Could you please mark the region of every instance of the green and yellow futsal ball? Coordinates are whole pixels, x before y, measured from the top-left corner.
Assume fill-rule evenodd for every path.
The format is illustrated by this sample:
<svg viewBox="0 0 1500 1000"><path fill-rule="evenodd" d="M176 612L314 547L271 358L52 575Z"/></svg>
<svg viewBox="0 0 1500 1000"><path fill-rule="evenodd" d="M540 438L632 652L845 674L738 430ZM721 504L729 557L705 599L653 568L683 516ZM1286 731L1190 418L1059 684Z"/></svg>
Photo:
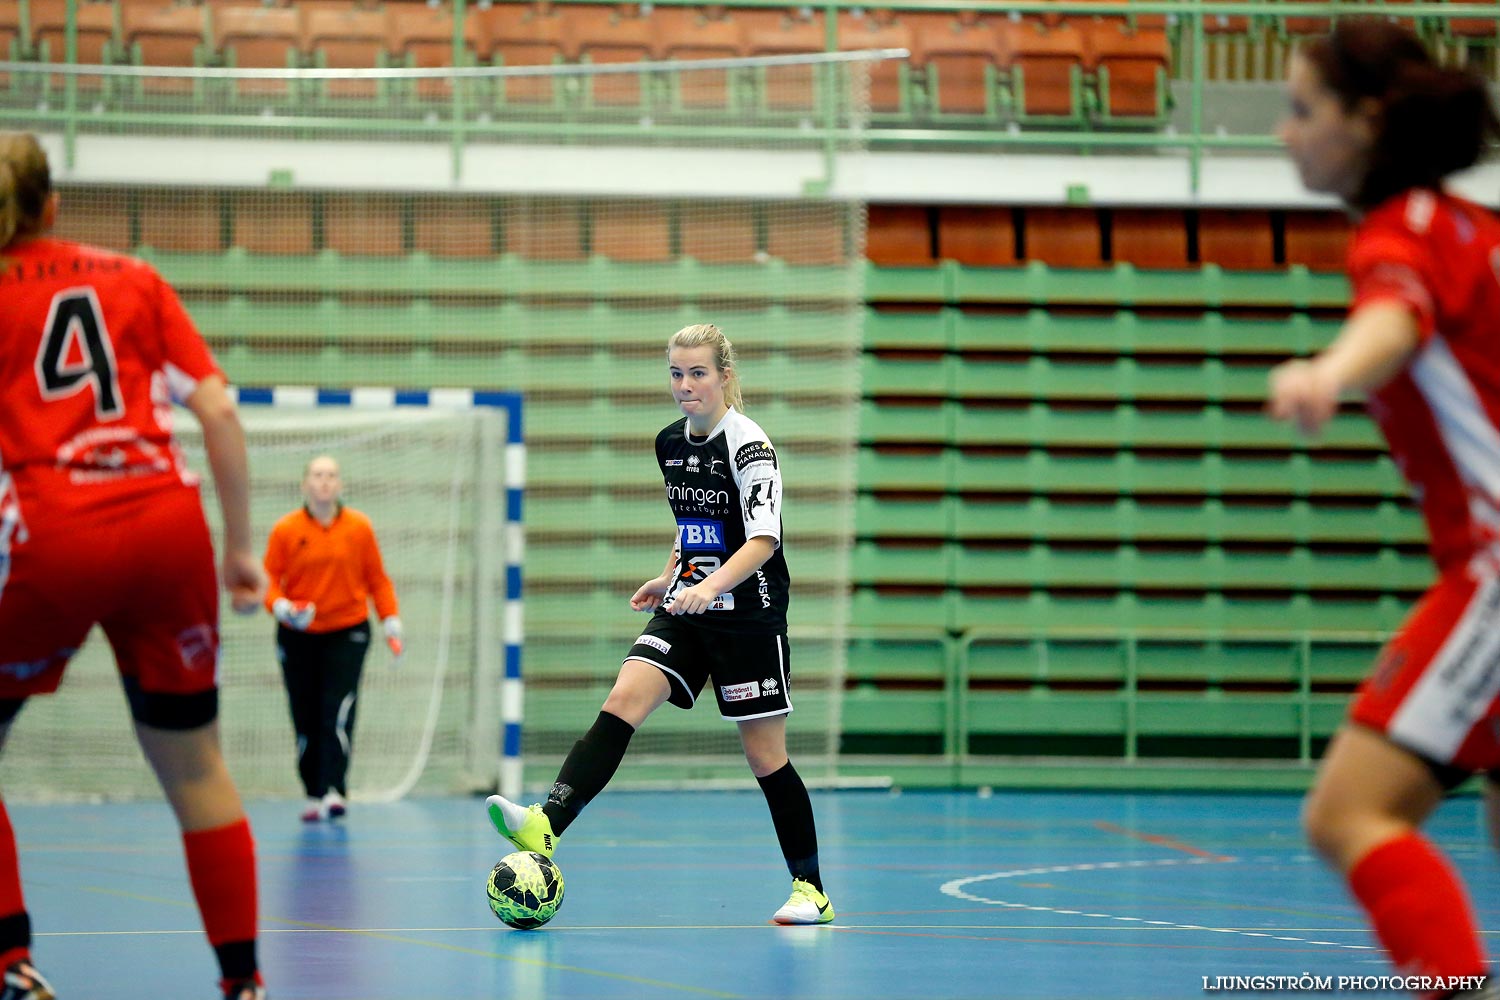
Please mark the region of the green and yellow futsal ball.
<svg viewBox="0 0 1500 1000"><path fill-rule="evenodd" d="M505 924L518 929L535 929L544 925L554 917L560 907L564 894L564 880L561 872L549 858L534 852L515 852L504 857L494 866L487 880L487 892L490 909Z"/></svg>

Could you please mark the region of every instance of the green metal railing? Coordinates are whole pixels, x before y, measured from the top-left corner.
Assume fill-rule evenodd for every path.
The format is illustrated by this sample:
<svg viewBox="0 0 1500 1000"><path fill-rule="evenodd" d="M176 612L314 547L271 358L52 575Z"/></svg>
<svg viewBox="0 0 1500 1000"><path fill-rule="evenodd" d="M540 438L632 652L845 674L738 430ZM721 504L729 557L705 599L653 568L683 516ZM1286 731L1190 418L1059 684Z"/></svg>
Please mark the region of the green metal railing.
<svg viewBox="0 0 1500 1000"><path fill-rule="evenodd" d="M1483 4L1206 2L1202 0L1154 0L1087 2L1080 0L949 0L936 9L1002 15L1069 14L1165 17L1187 73L1175 73L1189 86L1186 130L1114 128L1083 120L1076 128L1038 127L870 127L840 119L833 105L833 70L824 70L820 107L807 119L785 124L712 120L681 122L641 120L573 121L545 116L488 118L476 114L474 95L467 86L455 85L445 108L426 107L427 116L398 116L379 106L356 118L289 109L272 116L214 113L192 108L169 110L80 107L79 76L146 74L150 68L82 67L77 64L76 0L69 0L64 65L48 64L46 72L64 77L62 106L0 106L0 123L63 132L68 166L73 165L79 131L88 128L142 129L219 128L268 135L287 131L359 136L447 138L457 172L467 145L485 139L528 137L552 141L724 143L772 140L833 150L847 140L877 146L976 150L1175 151L1188 160L1191 190L1198 191L1205 156L1221 151L1250 152L1275 150L1279 142L1272 135L1222 134L1205 128L1206 20L1223 17L1248 17L1256 24L1273 26L1289 19L1383 14L1415 22L1427 34L1451 18L1500 19L1495 7ZM453 71L398 70L261 70L261 74L313 79L379 75L397 78L452 76L454 80L571 74L649 74L657 64L464 68L466 0L454 1ZM806 8L823 19L829 52L838 50L837 14L868 5L850 0L826 0ZM158 70L151 74L233 78L234 70ZM42 63L4 62L0 72L40 74ZM882 8L932 12L935 6L913 0L895 0ZM774 0L740 0L735 7L785 8ZM693 6L688 0L660 0L656 6ZM557 0L560 7L583 0ZM1290 44L1283 29L1275 35Z"/></svg>

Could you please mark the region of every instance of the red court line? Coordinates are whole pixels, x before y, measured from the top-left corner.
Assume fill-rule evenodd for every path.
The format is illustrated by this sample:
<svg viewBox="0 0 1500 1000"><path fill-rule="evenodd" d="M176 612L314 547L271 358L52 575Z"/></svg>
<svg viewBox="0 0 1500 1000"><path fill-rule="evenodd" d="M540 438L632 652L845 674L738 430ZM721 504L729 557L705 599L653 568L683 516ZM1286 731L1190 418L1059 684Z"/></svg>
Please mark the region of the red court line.
<svg viewBox="0 0 1500 1000"><path fill-rule="evenodd" d="M1093 823L1095 828L1105 832L1113 833L1194 856L1217 862L1233 861L1232 857L1217 854L1197 848L1169 837L1132 830L1107 821L1097 820Z"/></svg>

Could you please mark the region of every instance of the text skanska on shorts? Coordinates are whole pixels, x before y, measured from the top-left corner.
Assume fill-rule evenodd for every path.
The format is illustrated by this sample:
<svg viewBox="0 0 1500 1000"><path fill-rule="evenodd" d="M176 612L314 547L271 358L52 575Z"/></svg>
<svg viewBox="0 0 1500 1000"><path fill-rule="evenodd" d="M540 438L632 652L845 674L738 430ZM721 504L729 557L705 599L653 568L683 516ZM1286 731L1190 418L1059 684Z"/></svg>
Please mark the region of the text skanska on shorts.
<svg viewBox="0 0 1500 1000"><path fill-rule="evenodd" d="M1344 992L1390 990L1416 992L1466 991L1482 989L1488 977L1483 975L1459 976L1392 975L1314 975L1306 973L1295 975L1201 976L1203 992Z"/></svg>

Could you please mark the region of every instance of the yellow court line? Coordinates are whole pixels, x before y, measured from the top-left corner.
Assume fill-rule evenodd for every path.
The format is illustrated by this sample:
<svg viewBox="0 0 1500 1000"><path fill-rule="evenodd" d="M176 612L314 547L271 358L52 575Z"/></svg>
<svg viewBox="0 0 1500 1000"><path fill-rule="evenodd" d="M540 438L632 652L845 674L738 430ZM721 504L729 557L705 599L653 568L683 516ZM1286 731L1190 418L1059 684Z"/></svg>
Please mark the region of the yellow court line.
<svg viewBox="0 0 1500 1000"><path fill-rule="evenodd" d="M346 934L391 942L415 945L449 952L504 960L509 962L598 977L623 982L730 1000L744 1000L738 994L618 973L509 955L496 951L472 948L399 936L394 934L339 927L270 916L262 914L260 919L304 930ZM84 891L153 903L189 908L194 905L182 901L142 895L104 887L84 886Z"/></svg>

